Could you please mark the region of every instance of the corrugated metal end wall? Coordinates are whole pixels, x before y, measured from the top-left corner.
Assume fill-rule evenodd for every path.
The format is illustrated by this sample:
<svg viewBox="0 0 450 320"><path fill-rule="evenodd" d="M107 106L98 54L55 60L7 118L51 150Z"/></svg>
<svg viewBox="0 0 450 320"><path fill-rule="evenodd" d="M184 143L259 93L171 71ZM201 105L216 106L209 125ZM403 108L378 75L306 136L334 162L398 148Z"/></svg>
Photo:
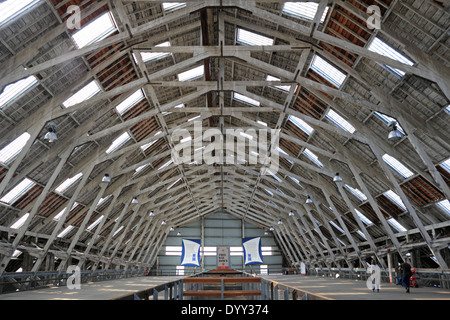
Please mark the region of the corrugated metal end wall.
<svg viewBox="0 0 450 320"><path fill-rule="evenodd" d="M216 248L220 246L230 247L231 255L231 268L236 269L259 273L281 273L282 263L282 257L281 252L271 232L265 235L265 230L245 221L242 227L242 220L227 214L214 214L197 221L171 231L159 253L157 261L151 271L152 274L165 275L173 275L184 271L184 275L201 272L201 267L197 268L189 267L181 267L181 247L183 238L190 239L202 239L202 229L203 231L203 243L205 255L201 255L201 262L205 270L217 269L217 263ZM242 241L242 237L261 237L263 257L263 265L243 266Z"/></svg>

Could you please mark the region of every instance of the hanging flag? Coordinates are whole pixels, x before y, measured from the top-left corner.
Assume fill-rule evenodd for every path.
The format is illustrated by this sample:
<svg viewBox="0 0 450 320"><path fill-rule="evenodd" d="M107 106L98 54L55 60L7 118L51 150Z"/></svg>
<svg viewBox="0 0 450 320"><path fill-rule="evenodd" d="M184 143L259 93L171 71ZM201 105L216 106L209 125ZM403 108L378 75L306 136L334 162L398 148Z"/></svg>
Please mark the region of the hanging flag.
<svg viewBox="0 0 450 320"><path fill-rule="evenodd" d="M181 265L184 266L200 266L200 250L201 240L193 239L182 239L182 248Z"/></svg>
<svg viewBox="0 0 450 320"><path fill-rule="evenodd" d="M253 238L243 238L242 240L243 244L244 258L244 264L247 265L258 264L262 264L263 262L261 244L261 238L259 237L255 237Z"/></svg>

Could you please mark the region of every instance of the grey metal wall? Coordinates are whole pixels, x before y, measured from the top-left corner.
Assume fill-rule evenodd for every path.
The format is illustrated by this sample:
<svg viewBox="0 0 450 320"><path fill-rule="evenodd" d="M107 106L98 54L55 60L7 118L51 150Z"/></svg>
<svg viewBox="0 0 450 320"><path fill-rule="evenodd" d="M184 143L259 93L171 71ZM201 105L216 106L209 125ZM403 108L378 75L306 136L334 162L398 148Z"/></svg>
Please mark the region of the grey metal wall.
<svg viewBox="0 0 450 320"><path fill-rule="evenodd" d="M183 238L192 239L203 239L202 244L205 250L205 255L201 255L201 262L205 270L217 269L217 264L216 247L221 246L231 247L231 250L242 250L242 237L261 237L261 241L263 250L263 265L267 267L269 273L281 273L282 259L281 252L275 241L273 234L269 231L266 236L264 230L246 221L242 227L242 220L227 214L214 214L192 223L179 228L175 228L169 235L159 253L157 262L152 269L153 274L165 275L176 274L176 266L180 266L181 258L181 247ZM231 268L251 272L260 273L260 265L247 266L243 266L243 257L242 252L232 253L230 258L231 262ZM184 275L200 272L201 268L184 267ZM167 255L167 251L171 252L176 255ZM176 236L179 231L182 236ZM272 248L269 251L267 247Z"/></svg>

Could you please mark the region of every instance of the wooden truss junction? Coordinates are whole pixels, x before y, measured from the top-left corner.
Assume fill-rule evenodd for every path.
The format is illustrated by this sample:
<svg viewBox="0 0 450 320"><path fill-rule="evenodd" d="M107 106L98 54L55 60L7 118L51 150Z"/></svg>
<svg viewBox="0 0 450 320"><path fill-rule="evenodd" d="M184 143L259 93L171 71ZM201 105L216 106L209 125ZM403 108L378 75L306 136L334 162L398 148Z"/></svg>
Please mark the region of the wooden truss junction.
<svg viewBox="0 0 450 320"><path fill-rule="evenodd" d="M317 8L310 19L287 12L281 0L242 1L220 0L188 1L172 8L163 6L180 1L126 0L39 0L0 24L0 87L3 91L0 109L0 209L0 275L12 272L65 271L70 264L86 270L126 270L153 268L157 256L171 230L220 211L273 231L288 266L297 268L302 261L309 266L323 268L362 266L372 256L386 269L391 255L401 260L411 253L415 266L447 269L450 261L449 244L450 211L448 205L450 172L446 162L450 156L448 111L450 98L449 11L443 1L389 0L365 1L310 0ZM206 128L215 128L224 133L228 129L279 129L279 170L272 175L261 174L267 163L252 165L242 160L233 164L171 163L177 141L171 135L180 128L192 131L197 120ZM114 23L110 33L81 47L73 38L77 31L67 27L69 5L80 6L82 28L107 13ZM381 29L369 29L367 8L373 1L381 10ZM413 63L369 49L375 38L388 44L390 48ZM6 95L15 83L33 76L35 83L8 99ZM241 29L272 41L272 43L247 43L237 36ZM390 119L404 130L400 139L394 142L387 139L391 127L382 119ZM73 97L92 82L99 90L82 99ZM412 173L404 176L386 160L388 154ZM184 82L179 79L182 73L201 66L201 74ZM120 109L138 89L143 97L121 113ZM50 126L55 124L58 141L52 144L45 137ZM329 74L313 66L318 58L328 62ZM225 147L217 153L238 159L242 155ZM17 139L26 132L28 139L18 147ZM336 83L333 72L343 75L343 83ZM338 172L343 182L332 181ZM339 114L340 118L331 118L332 112ZM102 183L107 173L110 182ZM17 191L26 182L28 187Z"/></svg>

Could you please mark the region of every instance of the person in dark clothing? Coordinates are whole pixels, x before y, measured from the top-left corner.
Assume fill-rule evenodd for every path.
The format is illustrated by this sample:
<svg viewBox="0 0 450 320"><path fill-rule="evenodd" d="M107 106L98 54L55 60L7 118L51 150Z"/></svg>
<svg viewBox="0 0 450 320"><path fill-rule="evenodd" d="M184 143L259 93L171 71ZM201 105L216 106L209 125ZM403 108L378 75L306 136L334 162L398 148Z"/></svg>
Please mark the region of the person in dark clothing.
<svg viewBox="0 0 450 320"><path fill-rule="evenodd" d="M402 276L402 284L406 291L406 293L409 293L410 291L410 278L412 274L411 269L411 265L405 260L406 261L402 264L401 264L400 268Z"/></svg>

